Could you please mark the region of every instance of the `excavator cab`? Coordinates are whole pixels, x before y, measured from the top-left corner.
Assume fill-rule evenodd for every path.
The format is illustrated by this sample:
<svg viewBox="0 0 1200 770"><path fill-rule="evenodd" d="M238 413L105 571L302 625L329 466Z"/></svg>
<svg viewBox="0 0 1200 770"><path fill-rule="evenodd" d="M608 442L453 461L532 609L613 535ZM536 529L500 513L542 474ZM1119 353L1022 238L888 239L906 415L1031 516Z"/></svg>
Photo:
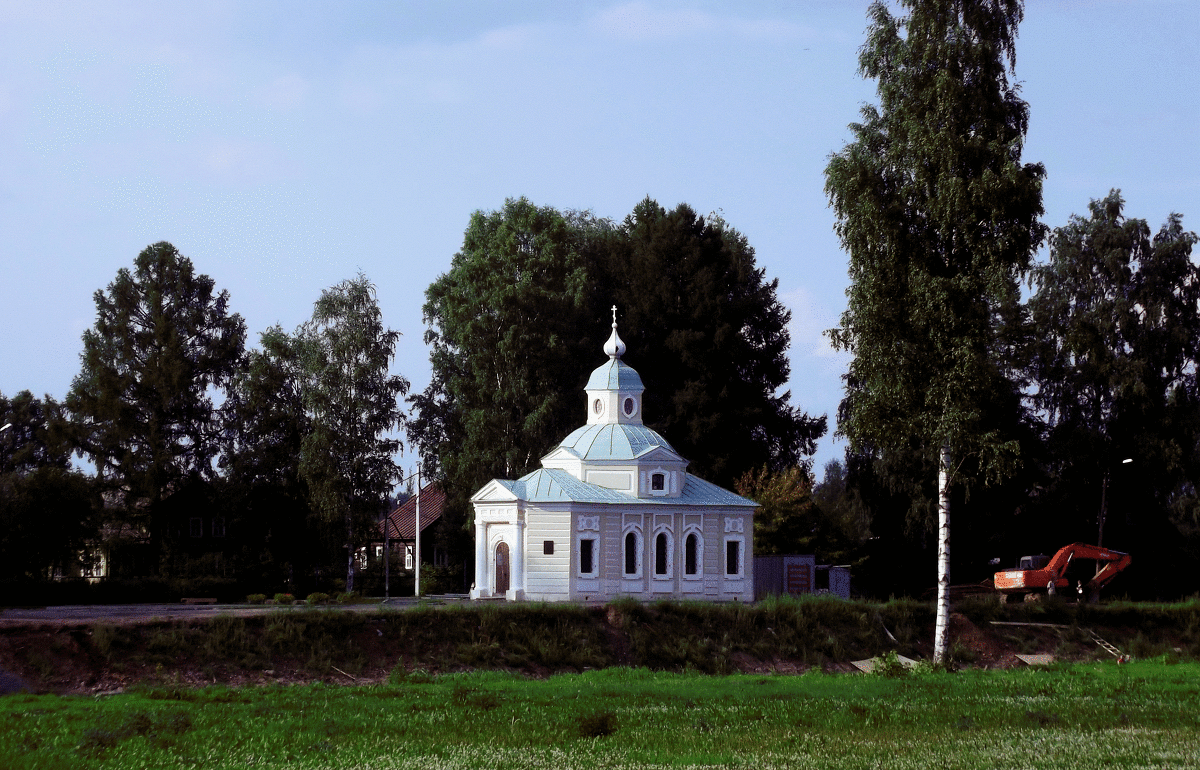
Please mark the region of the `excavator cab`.
<svg viewBox="0 0 1200 770"><path fill-rule="evenodd" d="M1049 556L1042 554L1037 555L1022 556L1016 569L1023 570L1027 570L1040 569L1044 568L1049 561Z"/></svg>

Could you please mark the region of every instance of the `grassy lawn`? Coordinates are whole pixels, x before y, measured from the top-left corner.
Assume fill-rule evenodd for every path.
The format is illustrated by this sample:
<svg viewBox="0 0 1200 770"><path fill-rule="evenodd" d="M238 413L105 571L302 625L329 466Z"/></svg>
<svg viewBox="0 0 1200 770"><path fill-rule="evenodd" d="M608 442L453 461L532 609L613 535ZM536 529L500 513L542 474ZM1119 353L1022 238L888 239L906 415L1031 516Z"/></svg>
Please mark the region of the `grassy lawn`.
<svg viewBox="0 0 1200 770"><path fill-rule="evenodd" d="M466 767L549 768L733 766L819 768L1194 768L1200 766L1200 664L1157 661L1128 664L1092 663L1051 668L885 676L811 673L799 676L710 676L618 668L532 680L494 671L447 675L397 674L389 684L360 688L313 685L231 689L158 686L101 698L19 694L0 699L0 768L121 768L224 767L383 768Z"/></svg>

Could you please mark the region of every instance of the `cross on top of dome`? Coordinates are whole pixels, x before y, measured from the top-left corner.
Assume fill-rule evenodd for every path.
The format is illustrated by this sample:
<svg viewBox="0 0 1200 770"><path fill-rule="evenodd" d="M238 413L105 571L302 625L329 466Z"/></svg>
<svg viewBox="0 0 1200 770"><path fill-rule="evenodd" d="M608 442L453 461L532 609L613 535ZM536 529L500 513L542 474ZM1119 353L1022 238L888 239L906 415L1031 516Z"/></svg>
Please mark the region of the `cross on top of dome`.
<svg viewBox="0 0 1200 770"><path fill-rule="evenodd" d="M626 345L620 338L617 332L617 323L616 318L617 306L613 304L612 309L613 318L612 325L612 333L604 345L603 350L611 359L619 359L626 351Z"/></svg>

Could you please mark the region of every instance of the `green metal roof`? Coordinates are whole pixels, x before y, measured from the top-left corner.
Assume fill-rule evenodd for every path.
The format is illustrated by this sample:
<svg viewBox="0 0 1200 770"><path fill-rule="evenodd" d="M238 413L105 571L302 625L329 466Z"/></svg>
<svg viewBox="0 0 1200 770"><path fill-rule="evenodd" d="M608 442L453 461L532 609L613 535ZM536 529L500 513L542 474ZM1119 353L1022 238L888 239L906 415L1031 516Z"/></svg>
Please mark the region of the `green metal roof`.
<svg viewBox="0 0 1200 770"><path fill-rule="evenodd" d="M568 450L582 459L595 461L632 460L657 447L662 447L674 453L675 451L663 437L652 429L641 424L629 423L599 423L580 427L565 438L558 447Z"/></svg>
<svg viewBox="0 0 1200 770"><path fill-rule="evenodd" d="M635 392L644 392L644 386L637 372L631 367L618 359L611 359L593 371L586 385L584 390L615 390Z"/></svg>
<svg viewBox="0 0 1200 770"><path fill-rule="evenodd" d="M537 503L567 502L627 505L653 505L714 506L752 508L757 507L757 503L690 474L684 474L685 481L680 497L659 497L639 498L632 494L610 489L578 480L568 472L560 469L539 469L515 481L500 482L522 501Z"/></svg>

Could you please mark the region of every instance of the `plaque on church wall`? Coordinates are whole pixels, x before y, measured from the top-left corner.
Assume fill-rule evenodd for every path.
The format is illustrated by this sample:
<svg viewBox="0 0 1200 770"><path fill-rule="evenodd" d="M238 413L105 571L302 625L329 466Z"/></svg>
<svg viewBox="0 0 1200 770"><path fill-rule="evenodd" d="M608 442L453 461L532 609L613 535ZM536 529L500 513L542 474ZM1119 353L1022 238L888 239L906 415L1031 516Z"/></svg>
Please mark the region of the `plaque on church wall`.
<svg viewBox="0 0 1200 770"><path fill-rule="evenodd" d="M632 474L628 472L596 471L587 471L587 482L611 489L624 491L628 491L632 489Z"/></svg>

